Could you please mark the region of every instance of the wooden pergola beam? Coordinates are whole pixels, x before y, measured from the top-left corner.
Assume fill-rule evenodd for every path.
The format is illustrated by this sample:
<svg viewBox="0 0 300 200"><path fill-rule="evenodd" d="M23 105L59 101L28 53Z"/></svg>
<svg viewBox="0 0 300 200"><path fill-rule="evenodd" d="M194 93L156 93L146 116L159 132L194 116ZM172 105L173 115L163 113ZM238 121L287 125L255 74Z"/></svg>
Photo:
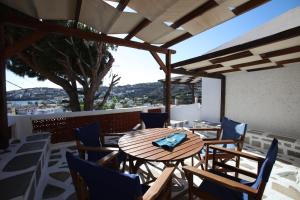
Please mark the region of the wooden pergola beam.
<svg viewBox="0 0 300 200"><path fill-rule="evenodd" d="M37 30L21 39L17 41L13 44L12 45L5 48L3 54L5 59L6 59L20 52L43 38L49 33L46 32Z"/></svg>
<svg viewBox="0 0 300 200"><path fill-rule="evenodd" d="M83 38L88 40L97 41L101 41L107 43L134 48L139 49L156 52L166 54L169 52L173 54L177 52L173 50L169 50L165 48L155 46L145 43L141 43L133 41L128 41L123 39L105 35L106 34L100 34L91 32L87 32L77 29L69 27L66 27L48 22L42 22L9 14L10 15L4 15L2 18L5 24L9 24L17 26L40 30L45 32L61 34Z"/></svg>
<svg viewBox="0 0 300 200"><path fill-rule="evenodd" d="M213 0L208 0L210 1L207 1L198 7L182 17L174 22L171 26L172 28L176 29L182 25L186 23L203 14L213 8L219 5L218 3Z"/></svg>
<svg viewBox="0 0 300 200"><path fill-rule="evenodd" d="M254 55L248 50L247 50L245 51L244 51L236 53L226 56L213 59L210 60L211 63L215 64L219 63L233 60L247 57Z"/></svg>
<svg viewBox="0 0 300 200"><path fill-rule="evenodd" d="M118 6L116 7L119 11L123 11L125 9L129 2L129 0L120 0Z"/></svg>
<svg viewBox="0 0 300 200"><path fill-rule="evenodd" d="M206 60L211 59L240 51L242 51L272 43L280 41L299 36L300 34L300 26L298 26L284 31L255 40L231 47L217 51L213 52L200 56L185 60L175 63L172 64L172 68L187 65Z"/></svg>
<svg viewBox="0 0 300 200"><path fill-rule="evenodd" d="M206 2L200 6L184 16L179 19L172 24L171 27L175 29L186 23L191 20L197 17L214 7L218 5L214 0L211 0ZM129 40L133 37L139 32L151 23L151 21L145 18L145 19L140 22L124 39ZM163 46L160 47L167 48L173 45L189 38L193 36L193 35L189 33L186 33L182 35L162 45Z"/></svg>
<svg viewBox="0 0 300 200"><path fill-rule="evenodd" d="M197 73L200 72L205 72L207 70L215 69L223 67L225 67L221 64L215 64L207 66L192 70L189 71Z"/></svg>
<svg viewBox="0 0 300 200"><path fill-rule="evenodd" d="M230 66L233 68L240 68L252 66L261 64L270 63L272 62L268 59L263 59L261 60L254 61L238 64Z"/></svg>
<svg viewBox="0 0 300 200"><path fill-rule="evenodd" d="M220 112L220 122L222 119L225 115L225 108L226 92L226 77L225 75L222 79L221 77L221 97Z"/></svg>
<svg viewBox="0 0 300 200"><path fill-rule="evenodd" d="M214 0L212 1L210 0L208 1L189 13L178 20L172 24L172 28L177 28L198 16L211 9L218 5ZM263 4L271 0L251 0L233 9L232 11L235 15L239 15ZM193 35L188 32L162 45L161 46L161 47L168 48L193 36Z"/></svg>
<svg viewBox="0 0 300 200"><path fill-rule="evenodd" d="M124 39L126 40L130 40L139 32L151 23L151 21L145 18L136 26L136 27L132 29Z"/></svg>
<svg viewBox="0 0 300 200"><path fill-rule="evenodd" d="M76 0L76 6L75 13L74 17L75 15L74 22L74 28L77 28L79 20L81 10L82 0Z"/></svg>
<svg viewBox="0 0 300 200"><path fill-rule="evenodd" d="M172 40L171 40L160 46L160 47L165 48L169 48L169 47L174 45L189 38L193 36L193 35L187 32L188 33L185 33L177 37Z"/></svg>
<svg viewBox="0 0 300 200"><path fill-rule="evenodd" d="M220 71L210 73L208 73L212 75L215 74L220 74L233 72L240 71L242 71L238 68L234 68L232 69L228 69Z"/></svg>
<svg viewBox="0 0 300 200"><path fill-rule="evenodd" d="M0 116L0 149L4 149L8 148L9 144L9 132L8 125L7 110L6 91L6 75L5 58L3 54L0 54L0 111L1 109ZM4 51L3 50L5 46L4 35L4 26L1 22L0 25L0 51Z"/></svg>
<svg viewBox="0 0 300 200"><path fill-rule="evenodd" d="M103 30L103 34L106 35L108 34L106 33L109 33L111 29L121 15L123 10L124 10L129 2L129 0L120 0L116 8L116 9L121 12L116 12L109 20L108 26Z"/></svg>
<svg viewBox="0 0 300 200"><path fill-rule="evenodd" d="M282 65L292 63L300 62L300 58L292 58L294 59L289 59L276 62L278 65Z"/></svg>
<svg viewBox="0 0 300 200"><path fill-rule="evenodd" d="M271 0L251 0L233 9L232 12L236 15L240 15L246 12L263 4Z"/></svg>
<svg viewBox="0 0 300 200"><path fill-rule="evenodd" d="M150 53L156 61L160 67L160 69L161 69L166 73L167 73L167 69L166 66L160 58L157 53L153 52L150 51Z"/></svg>
<svg viewBox="0 0 300 200"><path fill-rule="evenodd" d="M283 49L281 49L273 51L267 52L259 55L263 58L268 58L284 55L294 53L300 52L300 44L299 46L295 46Z"/></svg>
<svg viewBox="0 0 300 200"><path fill-rule="evenodd" d="M172 69L171 72L175 74L188 75L195 77L202 77L215 78L220 79L224 76L222 74L214 73L209 73L211 74L204 72L197 72L187 71L183 69Z"/></svg>
<svg viewBox="0 0 300 200"><path fill-rule="evenodd" d="M199 16L211 9L219 5L214 0L210 0L201 5L189 13L179 19L172 24L171 27L175 29L186 23ZM169 47L174 45L189 38L193 36L193 35L188 32L187 32L169 41L162 45L160 46L164 48L169 48Z"/></svg>
<svg viewBox="0 0 300 200"><path fill-rule="evenodd" d="M171 105L170 107L171 101L171 52L168 52L166 55L166 65L165 82L165 110L167 114L168 112L168 117L167 124L170 125L170 117Z"/></svg>
<svg viewBox="0 0 300 200"><path fill-rule="evenodd" d="M259 68L251 69L245 70L248 72L252 72L266 70L278 68L285 67L282 65L274 65L276 66L271 66Z"/></svg>

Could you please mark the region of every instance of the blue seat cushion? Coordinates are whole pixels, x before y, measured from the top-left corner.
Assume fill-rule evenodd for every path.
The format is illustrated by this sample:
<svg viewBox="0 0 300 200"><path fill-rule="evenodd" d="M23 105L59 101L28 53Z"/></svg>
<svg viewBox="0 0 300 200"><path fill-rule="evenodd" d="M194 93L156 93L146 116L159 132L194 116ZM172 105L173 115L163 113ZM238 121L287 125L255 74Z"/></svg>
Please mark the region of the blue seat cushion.
<svg viewBox="0 0 300 200"><path fill-rule="evenodd" d="M221 124L223 132L222 134L222 138L223 140L228 139L238 139L244 134L245 134L247 128L247 124L234 121L229 119L225 117L224 117Z"/></svg>
<svg viewBox="0 0 300 200"><path fill-rule="evenodd" d="M83 178L85 182L89 188L90 198L92 200L96 200L100 199L105 200L116 200L123 199L134 200L143 195L143 189L139 179L138 175L134 174L126 174L111 170L100 166L92 162L86 161L73 156L71 153L67 152L66 155L69 168L79 173Z"/></svg>
<svg viewBox="0 0 300 200"><path fill-rule="evenodd" d="M247 194L242 192L236 191L228 188L217 183L212 182L207 180L203 180L203 181L198 188L200 191L204 192L209 193L215 197L216 199L223 200L248 200L249 198ZM254 183L253 182L249 182L245 180L234 177L231 176L220 172L212 171L211 172L213 173L223 177L228 178L235 181L239 182L246 185L250 186Z"/></svg>
<svg viewBox="0 0 300 200"><path fill-rule="evenodd" d="M259 189L259 187L262 181L266 183L267 183L271 173L272 169L273 166L276 160L278 151L278 143L277 139L273 139L272 143L267 153L267 155L261 167L260 168L258 175L255 181L253 182L248 182L242 179L236 178L220 172L212 171L211 169L211 172L218 175L241 183L249 186L255 189ZM230 189L217 183L212 182L204 179L198 189L203 192L206 192L215 196L216 199L224 200L231 199L237 199L248 200L249 198L248 194Z"/></svg>
<svg viewBox="0 0 300 200"><path fill-rule="evenodd" d="M278 141L277 139L273 139L272 143L267 153L267 155L261 167L257 178L255 183L251 186L254 188L258 188L261 182L261 181L268 182L272 169L277 157L278 151Z"/></svg>

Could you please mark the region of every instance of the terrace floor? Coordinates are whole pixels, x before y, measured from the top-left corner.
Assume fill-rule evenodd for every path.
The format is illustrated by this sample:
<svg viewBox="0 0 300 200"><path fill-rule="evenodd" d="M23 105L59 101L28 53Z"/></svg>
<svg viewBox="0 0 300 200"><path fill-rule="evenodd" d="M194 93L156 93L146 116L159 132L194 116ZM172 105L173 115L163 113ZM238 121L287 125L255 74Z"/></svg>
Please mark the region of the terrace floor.
<svg viewBox="0 0 300 200"><path fill-rule="evenodd" d="M44 166L44 173L38 175L41 180L41 184L37 189L35 199L60 200L71 200L76 199L74 189L65 158L65 152L68 151L78 154L74 142L67 142L69 143L51 144L48 151L48 146L42 147L48 152L45 162L41 162L41 165ZM263 199L284 199L288 200L293 199L300 199L300 159L284 156L279 154L268 183L264 193ZM176 200L187 199L187 183L184 177L184 174L180 166L176 170L173 178L172 197ZM35 155L42 143L41 140L47 144L48 140L45 138L36 138L40 141L28 141L27 137L27 144L15 144L15 150L11 149L13 159L19 156ZM163 167L162 163L149 163L142 166L139 172L141 178L141 182L145 182L150 178L159 176ZM11 189L8 185L18 185L17 175L14 179L10 179L10 183L6 183L8 179L0 181L2 193L7 191L4 189L15 191L15 187ZM254 172L256 171L256 164L253 162L242 158L241 163L241 167ZM264 156L266 152L261 152L248 145L245 145L244 151L258 155ZM185 161L185 165L191 165L191 158ZM0 166L3 170L8 167L15 167L15 165L6 165L5 167ZM194 183L198 184L202 181L196 178ZM29 160L33 158L30 158L22 162L28 165ZM111 138L110 141L114 143L116 138ZM12 174L14 169L10 171L5 173ZM0 156L0 160L3 159L5 154ZM29 149L28 142L33 145ZM21 169L15 169L18 174ZM27 199L32 199L29 194ZM27 172L30 170L26 170L21 173ZM5 178L2 173L2 179ZM35 166L31 166L31 170Z"/></svg>
<svg viewBox="0 0 300 200"><path fill-rule="evenodd" d="M41 199L58 200L65 199L67 200L76 199L71 179L68 172L68 167L64 157L66 151L70 151L76 153L74 143L64 143L66 144L52 145L49 156L47 183L44 188ZM292 157L284 158L280 155L279 155L272 172L271 176L264 193L263 199L283 199L287 200L292 199L300 199L300 160ZM179 167L176 171L173 179L172 194L175 200L187 199L186 188L187 190L187 184L182 170ZM156 178L161 173L163 166L161 163L150 163L142 166L139 172L142 182L147 181L153 174ZM256 164L246 159L241 159L241 167L256 172ZM258 151L246 144L245 151L254 154L264 156L264 152ZM191 159L184 161L188 166L191 162ZM201 179L195 179L196 183L200 183Z"/></svg>

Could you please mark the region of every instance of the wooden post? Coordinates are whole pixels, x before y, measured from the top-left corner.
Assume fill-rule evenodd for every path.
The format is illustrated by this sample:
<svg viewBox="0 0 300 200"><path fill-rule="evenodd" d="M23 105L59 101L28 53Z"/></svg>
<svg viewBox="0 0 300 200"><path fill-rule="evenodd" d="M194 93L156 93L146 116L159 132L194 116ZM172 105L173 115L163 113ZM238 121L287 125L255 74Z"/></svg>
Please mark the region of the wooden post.
<svg viewBox="0 0 300 200"><path fill-rule="evenodd" d="M190 85L192 96L192 104L195 103L195 84L194 83L190 84Z"/></svg>
<svg viewBox="0 0 300 200"><path fill-rule="evenodd" d="M0 88L0 149L6 149L9 145L9 139L8 126L7 111L6 92L6 75L5 70L6 70L5 66L5 62L4 53L0 54L0 81L1 79ZM0 23L0 52L4 52L4 46L5 48L4 41L4 25Z"/></svg>
<svg viewBox="0 0 300 200"><path fill-rule="evenodd" d="M220 120L222 120L222 119L225 115L225 100L226 92L225 94L226 88L226 76L223 76L221 79L221 98L220 113Z"/></svg>
<svg viewBox="0 0 300 200"><path fill-rule="evenodd" d="M166 74L165 81L165 110L168 114L168 125L170 125L170 113L171 95L171 53L168 49L168 51L166 55L166 71L165 76Z"/></svg>

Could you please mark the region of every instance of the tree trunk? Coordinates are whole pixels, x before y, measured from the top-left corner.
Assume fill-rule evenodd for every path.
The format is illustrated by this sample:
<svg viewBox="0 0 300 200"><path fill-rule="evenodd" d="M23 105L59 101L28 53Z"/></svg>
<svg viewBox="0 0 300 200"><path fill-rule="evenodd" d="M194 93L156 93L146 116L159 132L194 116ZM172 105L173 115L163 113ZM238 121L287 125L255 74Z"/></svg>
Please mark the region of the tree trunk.
<svg viewBox="0 0 300 200"><path fill-rule="evenodd" d="M68 95L69 97L69 103L71 111L73 112L77 111L81 111L80 104L78 99L78 95L76 90L74 91L75 90L71 90L64 88L64 89Z"/></svg>
<svg viewBox="0 0 300 200"><path fill-rule="evenodd" d="M84 110L86 111L93 110L94 98L94 93L90 92L87 92L84 96Z"/></svg>

